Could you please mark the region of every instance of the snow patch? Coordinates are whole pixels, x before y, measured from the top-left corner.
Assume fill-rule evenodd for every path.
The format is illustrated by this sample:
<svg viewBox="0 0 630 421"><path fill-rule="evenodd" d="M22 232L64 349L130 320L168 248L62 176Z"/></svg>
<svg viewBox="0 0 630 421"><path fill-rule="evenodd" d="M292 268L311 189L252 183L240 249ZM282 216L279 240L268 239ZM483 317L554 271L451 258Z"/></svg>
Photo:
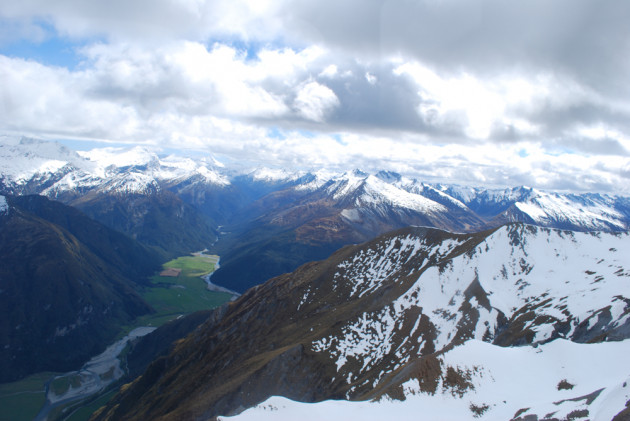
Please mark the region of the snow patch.
<svg viewBox="0 0 630 421"><path fill-rule="evenodd" d="M354 209L346 209L342 210L341 215L344 218L351 222L360 222L362 218L358 209L352 208Z"/></svg>
<svg viewBox="0 0 630 421"><path fill-rule="evenodd" d="M9 206L6 200L5 196L0 195L0 214L8 213L9 207Z"/></svg>

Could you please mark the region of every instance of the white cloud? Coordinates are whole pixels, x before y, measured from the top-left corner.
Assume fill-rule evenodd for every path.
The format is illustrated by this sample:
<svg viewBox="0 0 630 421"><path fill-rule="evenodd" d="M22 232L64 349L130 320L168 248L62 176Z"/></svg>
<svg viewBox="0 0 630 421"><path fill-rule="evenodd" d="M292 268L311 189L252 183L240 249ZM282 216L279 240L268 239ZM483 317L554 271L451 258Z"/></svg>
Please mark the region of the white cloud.
<svg viewBox="0 0 630 421"><path fill-rule="evenodd" d="M378 80L376 76L368 72L365 73L365 78L369 84L373 85L377 83L377 79Z"/></svg>
<svg viewBox="0 0 630 421"><path fill-rule="evenodd" d="M75 38L90 37L102 37L114 41L128 41L153 45L171 39L203 40L213 36L230 36L235 35L245 39L274 39L280 34L282 24L276 17L282 4L278 2L242 0L135 0L131 2L123 0L112 0L105 2L94 0L60 0L56 1L36 0L22 0L18 2L7 2L0 7L0 16L11 19L36 22L46 21L53 25L59 33Z"/></svg>
<svg viewBox="0 0 630 421"><path fill-rule="evenodd" d="M329 64L319 75L319 77L327 78L331 78L335 77L338 73L338 69L337 65L333 64Z"/></svg>
<svg viewBox="0 0 630 421"><path fill-rule="evenodd" d="M313 81L304 84L298 89L296 97L294 101L294 105L300 115L307 119L318 122L323 122L327 114L339 104L339 100L333 91L328 87Z"/></svg>
<svg viewBox="0 0 630 421"><path fill-rule="evenodd" d="M296 165L385 167L430 179L503 185L526 184L542 187L618 190L630 176L630 99L629 27L623 18L630 7L622 2L595 3L583 0L482 1L474 4L460 0L403 2L347 0L341 5L337 2L225 0L92 1L80 0L21 0L0 5L0 43L54 41L84 46L75 54L81 61L72 69L47 66L26 55L25 59L0 56L0 130L54 137L71 137L207 149L247 159L267 159L277 164ZM275 130L285 134L285 140L267 135Z"/></svg>

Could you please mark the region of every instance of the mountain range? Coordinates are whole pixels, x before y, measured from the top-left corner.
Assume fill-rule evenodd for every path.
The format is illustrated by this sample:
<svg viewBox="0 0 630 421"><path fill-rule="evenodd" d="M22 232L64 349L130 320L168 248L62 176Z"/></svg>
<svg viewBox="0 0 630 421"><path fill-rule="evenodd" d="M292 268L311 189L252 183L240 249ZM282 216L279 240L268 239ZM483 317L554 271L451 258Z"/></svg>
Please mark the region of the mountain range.
<svg viewBox="0 0 630 421"><path fill-rule="evenodd" d="M221 256L221 266L213 276L213 282L241 292L270 278L291 271L306 262L325 258L343 245L363 242L389 231L411 225L435 227L455 232L473 232L500 226L512 222L523 222L539 226L584 231L624 231L630 227L630 198L612 195L547 192L527 187L495 189L424 183L391 172L365 173L359 170L337 173L320 170L296 172L264 168L250 169L224 164L210 156L197 157L161 156L145 148L106 148L77 153L56 143L16 137L4 138L0 150L0 194L40 194L78 208L94 219L153 248L165 257L172 257L207 248Z"/></svg>
<svg viewBox="0 0 630 421"><path fill-rule="evenodd" d="M378 237L366 243L344 247L325 261L310 263L249 290L240 299L215 311L204 324L174 346L168 356L155 360L144 373L94 416L93 420L197 420L236 415L236 419L292 419L300 413L308 419L345 419L356 410L368 419L610 419L623 412L630 395L630 364L627 357L630 329L630 254L628 233L585 233L536 227L519 223L473 234L455 234L431 228L407 228ZM308 406L297 402L321 402Z"/></svg>
<svg viewBox="0 0 630 421"><path fill-rule="evenodd" d="M206 249L221 256L220 267L212 276L212 282L244 293L241 298L212 312L198 313L164 326L136 342L127 357L131 382L93 419L293 419L306 413L313 419L347 419L355 410L366 419L407 419L422 412L424 419L628 419L630 400L626 342L630 334L629 257L630 198L605 194L548 192L523 186L497 189L426 183L391 172L336 172L240 168L213 158L160 155L145 148L106 148L77 153L54 142L5 136L0 143L0 308L4 309L0 330L1 383L43 370L70 370L102 349L126 323L152 310L136 292L166 259Z"/></svg>

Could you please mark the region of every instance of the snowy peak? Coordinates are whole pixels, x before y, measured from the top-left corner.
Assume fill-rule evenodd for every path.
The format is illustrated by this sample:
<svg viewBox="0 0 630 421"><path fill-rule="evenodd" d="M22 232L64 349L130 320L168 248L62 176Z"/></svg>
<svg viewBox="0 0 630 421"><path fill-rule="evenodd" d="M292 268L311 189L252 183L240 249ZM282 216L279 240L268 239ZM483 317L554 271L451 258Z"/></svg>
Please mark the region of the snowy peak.
<svg viewBox="0 0 630 421"><path fill-rule="evenodd" d="M614 208L614 203L598 195L586 196L567 195L563 196L557 194L543 193L534 190L526 199L515 202L514 207L527 216L535 223L542 226L551 226L571 228L581 227L586 230L624 230L628 228L628 224L623 221L623 214Z"/></svg>
<svg viewBox="0 0 630 421"><path fill-rule="evenodd" d="M630 222L626 199L599 194L566 194L547 192L525 186L506 189L486 189L470 187L434 185L435 190L455 199L489 222L490 227L512 222L523 222L541 226L582 231L602 230L607 231L623 231L630 228Z"/></svg>
<svg viewBox="0 0 630 421"><path fill-rule="evenodd" d="M19 138L3 136L0 143L0 177L7 188L13 190L35 179L42 184L53 183L62 176L72 171L88 169L91 167L90 163L74 152L55 142L50 142L27 138Z"/></svg>
<svg viewBox="0 0 630 421"><path fill-rule="evenodd" d="M376 173L375 176L376 177L388 183L392 184L398 182L402 181L402 177L400 174L390 171L383 171L383 170Z"/></svg>
<svg viewBox="0 0 630 421"><path fill-rule="evenodd" d="M111 147L76 153L57 143L25 138L5 138L0 148L0 179L6 191L22 194L26 193L45 194L55 197L68 192L83 194L87 191L94 190L102 192L150 194L161 189L163 184L169 186L191 180L201 183L219 186L226 186L230 184L228 178L217 171L221 164L212 157L207 157L197 160L172 156L161 158L156 152L144 147L123 148Z"/></svg>
<svg viewBox="0 0 630 421"><path fill-rule="evenodd" d="M110 148L96 149L82 154L98 166L98 175L104 178L129 174L135 175L141 174L158 181L184 179L200 175L206 182L224 185L230 184L227 178L217 173L215 169L215 159L203 159L196 161L190 158L185 158L172 155L160 158L157 153L144 147L135 147L130 149L120 148Z"/></svg>
<svg viewBox="0 0 630 421"><path fill-rule="evenodd" d="M397 187L380 177L371 175L356 170L351 173L347 173L331 181L326 188L327 194L344 206L350 208L366 208L376 210L384 205L393 208L398 208L412 210L418 212L443 212L447 210L441 205L420 195L412 193ZM390 181L395 178L389 177Z"/></svg>
<svg viewBox="0 0 630 421"><path fill-rule="evenodd" d="M311 193L313 200L327 201L328 205L336 207L346 222L356 223L376 218L380 220L365 232L379 228L378 232L405 225L424 225L459 231L470 232L513 222L523 222L543 226L586 231L596 230L615 231L630 229L630 199L596 194L565 194L545 192L525 186L503 189L491 189L438 184L432 185L408 179L392 171L380 171L372 175L358 169L341 174L321 170L309 172L262 168L247 172L238 172L226 167L211 156L197 158L161 155L147 147L120 148L111 147L76 153L57 143L25 138L4 136L0 140L0 191L7 194L43 194L68 202L67 197L75 199L88 193L147 194L168 190L184 198L188 203L210 212L211 203L225 202L218 218L225 224L224 215L231 215L235 209L244 209L263 197L271 195L266 202L274 209L284 209L287 203L277 206L272 203L275 198L287 201L290 197L297 201Z"/></svg>
<svg viewBox="0 0 630 421"><path fill-rule="evenodd" d="M95 149L86 152L82 152L82 156L97 164L100 171L105 173L110 172L117 172L126 169L136 168L143 169L153 168L158 165L159 159L156 154L141 146L130 148L105 148Z"/></svg>

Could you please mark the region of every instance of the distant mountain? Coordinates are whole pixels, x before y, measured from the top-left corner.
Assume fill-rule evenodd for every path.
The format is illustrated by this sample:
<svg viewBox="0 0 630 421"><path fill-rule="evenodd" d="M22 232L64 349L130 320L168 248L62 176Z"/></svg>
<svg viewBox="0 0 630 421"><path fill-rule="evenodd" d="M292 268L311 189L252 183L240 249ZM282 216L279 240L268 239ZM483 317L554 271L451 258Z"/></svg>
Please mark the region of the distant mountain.
<svg viewBox="0 0 630 421"><path fill-rule="evenodd" d="M520 187L504 190L470 189L462 189L455 186L438 186L439 189L464 203L467 207L488 221L490 225L496 226L510 222L524 222L540 226L583 231L623 231L630 229L630 200L626 198L595 194L565 194L546 192L527 187Z"/></svg>
<svg viewBox="0 0 630 421"><path fill-rule="evenodd" d="M38 196L0 197L0 332L0 382L12 381L32 373L42 371L67 371L78 367L90 357L101 352L119 331L120 326L151 310L135 291L145 283L161 262L159 255L131 239L92 220L77 210Z"/></svg>
<svg viewBox="0 0 630 421"><path fill-rule="evenodd" d="M299 265L312 260L323 259L342 246L347 244L363 242L385 232L410 225L435 226L456 231L467 231L484 226L484 222L462 204L436 191L439 202L415 192L409 192L374 176L355 170L318 185L307 179L307 185L300 184L266 196L251 206L266 213L256 219L228 228L231 232L228 238L217 245L217 252L223 256L219 270L213 276L213 282L235 289L241 292L271 277L294 270Z"/></svg>
<svg viewBox="0 0 630 421"><path fill-rule="evenodd" d="M273 276L292 271L305 262L324 258L343 245L363 242L394 229L412 225L434 227L456 232L473 232L515 222L579 231L622 231L630 229L630 198L598 194L575 194L546 192L524 186L504 189L493 189L424 183L393 172L381 171L371 175L358 170L340 173L290 171L264 168L247 169L223 164L211 156L194 157L162 156L146 148L105 148L76 153L56 143L24 138L9 138L0 143L0 194L42 194L78 208L97 220L159 250L165 258L207 248L221 256L221 266L212 281L240 292Z"/></svg>
<svg viewBox="0 0 630 421"><path fill-rule="evenodd" d="M455 232L472 232L499 226L512 222L523 222L539 226L584 231L621 231L630 228L630 200L626 198L591 194L582 195L550 193L524 187L502 190L493 190L426 184L389 172L382 172L372 175L354 170L323 182L293 186L263 197L252 205L262 216L225 228L229 233L216 245L216 251L223 256L221 266L213 278L216 283L242 291L267 279L295 269L301 264L326 257L342 245L363 242L383 233L409 225L434 227Z"/></svg>
<svg viewBox="0 0 630 421"><path fill-rule="evenodd" d="M363 244L344 247L325 261L308 264L250 290L237 301L214 312L211 318L177 345L168 356L157 360L137 379L94 416L93 420L189 420L236 414L260 403L237 419L348 419L353 403L325 402L307 408L272 396L282 396L302 403L329 400L368 401L354 407L368 419L582 419L609 419L623 411L629 397L630 363L625 356L630 349L630 300L627 285L630 274L630 239L628 233L582 233L515 224L473 234L454 234L430 228L405 228Z"/></svg>
<svg viewBox="0 0 630 421"><path fill-rule="evenodd" d="M58 144L25 138L10 140L0 147L0 193L11 194L41 194L78 208L94 219L116 230L120 231L157 250L166 258L170 258L209 247L216 240L215 225L213 220L162 186L162 182L177 180L183 182L193 177L200 177L206 182L221 184L225 182L222 177L205 167L190 160L174 157L162 161L154 153L142 148L135 148L125 151L108 149L92 151L82 156Z"/></svg>
<svg viewBox="0 0 630 421"><path fill-rule="evenodd" d="M157 191L151 194L128 193L124 194L88 194L67 202L96 220L115 230L125 233L143 244L150 246L159 251L165 260L208 248L217 240L213 222L192 206L184 202L171 191Z"/></svg>

